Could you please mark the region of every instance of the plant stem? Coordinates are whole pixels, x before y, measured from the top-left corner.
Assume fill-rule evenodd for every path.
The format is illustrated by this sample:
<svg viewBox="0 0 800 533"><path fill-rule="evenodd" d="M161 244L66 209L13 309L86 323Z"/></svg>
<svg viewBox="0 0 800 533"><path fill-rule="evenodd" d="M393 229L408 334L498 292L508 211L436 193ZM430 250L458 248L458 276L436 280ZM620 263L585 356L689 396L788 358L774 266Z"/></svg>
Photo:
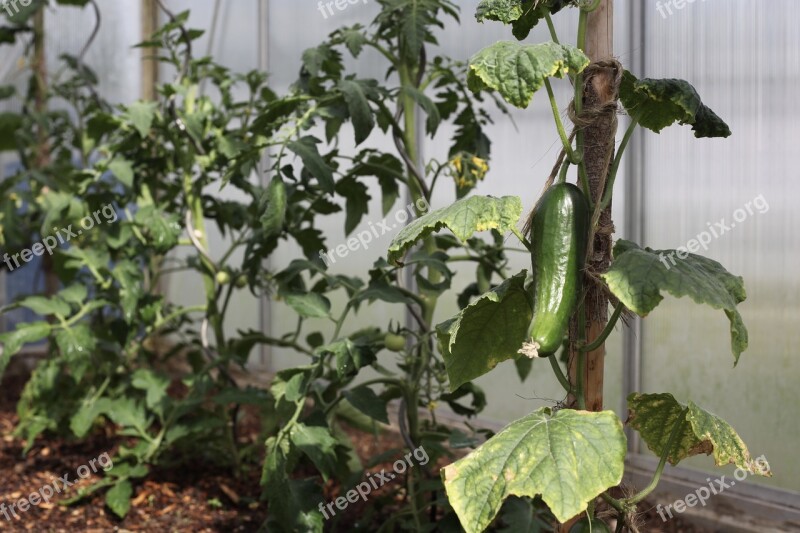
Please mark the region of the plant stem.
<svg viewBox="0 0 800 533"><path fill-rule="evenodd" d="M565 183L567 179L568 171L570 164L569 160L565 158L560 170L558 179L557 183L561 184Z"/></svg>
<svg viewBox="0 0 800 533"><path fill-rule="evenodd" d="M579 409L586 410L585 393L585 364L586 352L578 351L577 356L576 383L576 397ZM585 304L583 299L580 303L578 313L578 345L583 344L585 337L586 324L585 309Z"/></svg>
<svg viewBox="0 0 800 533"><path fill-rule="evenodd" d="M634 496L623 501L631 504L635 504L641 501L645 498L655 489L658 484L670 452L671 451L680 432L686 420L686 415L689 407L685 407L680 413L672 429L667 443L662 451L659 463L655 471L654 476L650 484L644 489Z"/></svg>
<svg viewBox="0 0 800 533"><path fill-rule="evenodd" d="M511 229L512 233L516 236L529 252L532 252L532 243L522 235L518 228L512 227Z"/></svg>
<svg viewBox="0 0 800 533"><path fill-rule="evenodd" d="M579 351L584 352L590 352L595 350L603 344L614 328L625 307L623 303L619 302L615 308L615 310L602 332L593 342L588 345L578 348Z"/></svg>
<svg viewBox="0 0 800 533"><path fill-rule="evenodd" d="M560 44L550 13L545 9L545 18L551 37L552 41L556 43L556 44Z"/></svg>
<svg viewBox="0 0 800 533"><path fill-rule="evenodd" d="M417 356L413 361L408 372L408 386L405 397L409 436L412 444L419 445L420 439L419 415L418 411L422 373L430 367L430 361L433 356L431 343L423 341ZM419 165L419 156L416 145L417 141L416 104L411 91L401 90L400 95L404 121L403 144L406 150L407 164ZM417 530L421 529L419 514L425 505L424 496L416 484L424 479L424 472L415 470L408 477L409 497L414 523ZM423 64L417 65L404 62L399 65L398 71L401 85L401 89L406 87L418 89L416 81L412 75L412 71L424 68ZM409 180L409 191L415 204L420 200L431 201L425 196L424 183L415 179L417 168L408 168ZM426 295L422 307L422 317L425 324L432 324L437 301L437 296ZM430 256L437 251L435 240L429 236L423 243L423 247ZM440 274L434 270L429 270L428 279L433 284L440 282Z"/></svg>
<svg viewBox="0 0 800 533"><path fill-rule="evenodd" d="M557 379L567 393L573 393L573 388L569 382L569 381L563 372L555 355L548 357L549 360Z"/></svg>
<svg viewBox="0 0 800 533"><path fill-rule="evenodd" d="M569 161L574 164L578 164L579 161L572 147L560 116L560 112L554 94L552 87L548 78L545 78L544 82L548 95L552 111L558 132Z"/></svg>
<svg viewBox="0 0 800 533"><path fill-rule="evenodd" d="M615 159L610 169L605 191L602 198L599 209L600 212L606 209L612 200L614 184L622 159L623 154L639 122L640 117L632 117L631 122L626 131L616 154Z"/></svg>

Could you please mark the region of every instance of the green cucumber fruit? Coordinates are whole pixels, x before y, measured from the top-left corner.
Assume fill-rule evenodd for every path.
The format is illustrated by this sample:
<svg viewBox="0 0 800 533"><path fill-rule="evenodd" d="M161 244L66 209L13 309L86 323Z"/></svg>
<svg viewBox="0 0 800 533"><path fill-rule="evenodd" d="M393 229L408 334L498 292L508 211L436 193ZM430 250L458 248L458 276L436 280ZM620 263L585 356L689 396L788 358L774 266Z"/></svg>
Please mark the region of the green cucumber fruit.
<svg viewBox="0 0 800 533"><path fill-rule="evenodd" d="M542 196L535 208L532 217L530 239L532 244L533 302L533 317L529 331L529 340L521 352L530 357L546 357L554 354L561 346L571 318L579 299L586 253L590 220L589 205L581 190L573 184L563 183L551 186Z"/></svg>

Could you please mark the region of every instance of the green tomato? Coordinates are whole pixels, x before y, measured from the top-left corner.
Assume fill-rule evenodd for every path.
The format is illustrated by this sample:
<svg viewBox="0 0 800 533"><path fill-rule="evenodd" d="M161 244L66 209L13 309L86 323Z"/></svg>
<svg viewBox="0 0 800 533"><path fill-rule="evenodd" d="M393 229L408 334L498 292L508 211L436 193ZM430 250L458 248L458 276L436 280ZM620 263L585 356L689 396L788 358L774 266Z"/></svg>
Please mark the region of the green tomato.
<svg viewBox="0 0 800 533"><path fill-rule="evenodd" d="M242 274L236 278L235 284L237 288L241 289L247 286L248 283L247 276L243 274Z"/></svg>
<svg viewBox="0 0 800 533"><path fill-rule="evenodd" d="M612 533L611 529L605 523L600 520L595 518L590 521L588 518L583 518L570 529L570 533Z"/></svg>
<svg viewBox="0 0 800 533"><path fill-rule="evenodd" d="M230 274L226 271L223 270L216 273L216 280L218 284L223 285L230 283L231 279L231 278Z"/></svg>
<svg viewBox="0 0 800 533"><path fill-rule="evenodd" d="M387 333L384 338L384 343L387 349L394 352L398 352L402 351L405 347L406 343L405 337L391 333Z"/></svg>

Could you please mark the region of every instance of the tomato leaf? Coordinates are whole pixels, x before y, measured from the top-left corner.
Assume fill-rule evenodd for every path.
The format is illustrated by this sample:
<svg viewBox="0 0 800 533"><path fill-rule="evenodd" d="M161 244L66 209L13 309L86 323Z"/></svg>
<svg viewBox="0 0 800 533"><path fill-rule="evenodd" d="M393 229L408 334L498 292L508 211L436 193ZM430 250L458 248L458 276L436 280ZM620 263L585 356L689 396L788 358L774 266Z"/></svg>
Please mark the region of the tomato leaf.
<svg viewBox="0 0 800 533"><path fill-rule="evenodd" d="M347 401L355 408L369 417L385 424L389 424L386 402L376 395L374 391L368 387L361 386L344 392L343 394Z"/></svg>
<svg viewBox="0 0 800 533"><path fill-rule="evenodd" d="M326 162L320 154L317 148L318 140L311 136L307 136L295 141L288 143L286 147L300 157L307 171L317 179L322 190L330 194L334 193L334 186L335 182L332 168Z"/></svg>
<svg viewBox="0 0 800 533"><path fill-rule="evenodd" d="M48 336L51 331L51 325L46 322L33 322L22 324L13 331L0 334L0 376L3 373L11 357L20 351L26 344L36 342Z"/></svg>
<svg viewBox="0 0 800 533"><path fill-rule="evenodd" d="M670 394L645 394L633 393L628 397L629 415L628 424L638 432L651 451L660 456L667 445L675 423L683 425L667 458L671 464L675 465L683 459L702 453L713 455L717 466L731 464L755 474L771 477L769 466L753 460L747 447L736 432L727 422L689 401L687 410Z"/></svg>
<svg viewBox="0 0 800 533"><path fill-rule="evenodd" d="M697 303L723 310L731 323L731 345L736 364L748 344L748 333L736 306L747 298L742 278L731 274L718 262L695 254L685 253L685 259L679 256L684 253L673 250L655 250L648 248L643 249L630 241L618 240L613 251L614 259L608 271L602 275L614 295L629 309L643 317L648 315L663 299L661 292L665 291L678 298L688 296Z"/></svg>
<svg viewBox="0 0 800 533"><path fill-rule="evenodd" d="M305 318L326 318L330 316L331 303L325 296L315 293L306 293L304 294L299 293L295 294L289 294L285 295L285 301L291 308L301 316Z"/></svg>
<svg viewBox="0 0 800 533"><path fill-rule="evenodd" d="M499 363L516 357L519 350L526 338L532 317L532 304L530 296L524 286L527 271L523 271L481 296L471 303L452 319L437 326L437 334L449 379L451 391L455 391L463 384L489 372Z"/></svg>
<svg viewBox="0 0 800 533"><path fill-rule="evenodd" d="M727 137L731 135L731 131L726 123L701 101L700 97L694 87L686 81L677 79L638 79L629 72L625 70L620 88L620 99L630 116L638 118L640 125L657 133L676 122L682 125L689 124L695 132L695 137Z"/></svg>
<svg viewBox="0 0 800 533"><path fill-rule="evenodd" d="M115 484L106 494L105 502L111 511L120 518L125 517L129 510L131 502L130 501L133 491L131 483L126 479L124 479Z"/></svg>
<svg viewBox="0 0 800 533"><path fill-rule="evenodd" d="M546 78L555 76L561 78L570 73L575 74L581 72L590 62L587 56L580 50L570 45L563 45L550 42L535 45L523 44L511 41L501 41L485 48L471 58L468 83L473 91L484 85L499 92L508 103L520 108L527 108L534 94L544 85Z"/></svg>
<svg viewBox="0 0 800 533"><path fill-rule="evenodd" d="M549 408L542 408L521 419L513 422L466 457L444 468L442 474L448 497L467 533L484 531L497 514L504 500L512 495L533 497L540 495L558 520L564 522L588 508L587 503L608 488L617 485L622 479L627 442L620 419L611 411L594 413L564 409L553 415Z"/></svg>
<svg viewBox="0 0 800 533"><path fill-rule="evenodd" d="M367 96L368 91L374 92L374 88L369 86L369 81L348 80L339 81L339 89L344 96L355 132L355 141L357 146L365 141L375 127L375 121L369 103Z"/></svg>

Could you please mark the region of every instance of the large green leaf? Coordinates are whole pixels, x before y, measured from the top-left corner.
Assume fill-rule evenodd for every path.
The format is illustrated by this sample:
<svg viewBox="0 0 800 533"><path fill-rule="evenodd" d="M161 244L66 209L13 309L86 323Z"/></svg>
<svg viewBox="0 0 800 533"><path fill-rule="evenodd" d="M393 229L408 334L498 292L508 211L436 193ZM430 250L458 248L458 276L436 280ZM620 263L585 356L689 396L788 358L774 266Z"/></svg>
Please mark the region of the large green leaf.
<svg viewBox="0 0 800 533"><path fill-rule="evenodd" d="M388 262L395 262L403 256L407 249L420 240L444 227L450 229L460 241L467 241L474 233L493 229L503 233L514 227L518 222L522 212L522 204L520 198L510 196L499 198L483 196L471 196L457 201L448 207L433 211L415 220L401 230L393 240L389 248Z"/></svg>
<svg viewBox="0 0 800 533"><path fill-rule="evenodd" d="M531 298L524 286L527 271L522 271L472 302L452 319L437 326L437 332L450 383L450 390L454 391L463 384L489 372L499 363L518 356L518 351L527 337L529 327L532 317L532 305Z"/></svg>
<svg viewBox="0 0 800 533"><path fill-rule="evenodd" d="M676 122L682 125L691 124L696 137L727 137L732 135L728 125L709 108L703 104L700 97L694 87L686 81L677 79L645 79L639 80L629 72L625 70L620 88L620 99L628 112L633 118L638 118L639 124L657 133Z"/></svg>
<svg viewBox="0 0 800 533"><path fill-rule="evenodd" d="M575 74L581 72L590 62L587 56L575 47L550 42L533 45L528 45L510 41L501 41L485 48L470 59L469 83L472 88L477 88L482 84L498 91L507 102L519 108L526 108L530 102L534 93L543 86L546 78L554 76L561 78L570 73Z"/></svg>
<svg viewBox="0 0 800 533"><path fill-rule="evenodd" d="M466 457L444 468L442 474L448 497L465 530L470 533L483 531L497 514L504 500L511 495L534 497L539 494L558 520L564 522L588 508L587 503L608 488L617 485L622 479L626 449L626 441L621 422L612 411L596 413L562 409L553 416L549 408L542 408L509 425Z"/></svg>
<svg viewBox="0 0 800 533"><path fill-rule="evenodd" d="M689 401L688 406L681 405L671 394L645 394L633 393L628 397L629 415L628 424L638 432L651 450L660 456L668 443L670 435L676 423L682 426L668 456L669 462L674 465L685 458L704 453L708 455L713 454L717 466L733 464L752 473L768 477L772 475L768 468L753 460L747 447L736 432L727 422Z"/></svg>
<svg viewBox="0 0 800 533"><path fill-rule="evenodd" d="M502 22L506 24L512 24L512 32L519 41L525 39L536 24L548 14L555 14L567 5L571 5L570 0L481 0L476 11L476 18L479 23L485 20L490 20Z"/></svg>
<svg viewBox="0 0 800 533"><path fill-rule="evenodd" d="M748 344L748 333L736 306L747 298L742 278L731 274L719 263L710 259L681 251L644 249L629 241L618 240L614 248L614 259L608 271L603 276L613 294L629 309L643 317L649 314L663 299L661 292L665 291L676 297L688 296L698 303L724 310L731 324L731 344L736 363Z"/></svg>

